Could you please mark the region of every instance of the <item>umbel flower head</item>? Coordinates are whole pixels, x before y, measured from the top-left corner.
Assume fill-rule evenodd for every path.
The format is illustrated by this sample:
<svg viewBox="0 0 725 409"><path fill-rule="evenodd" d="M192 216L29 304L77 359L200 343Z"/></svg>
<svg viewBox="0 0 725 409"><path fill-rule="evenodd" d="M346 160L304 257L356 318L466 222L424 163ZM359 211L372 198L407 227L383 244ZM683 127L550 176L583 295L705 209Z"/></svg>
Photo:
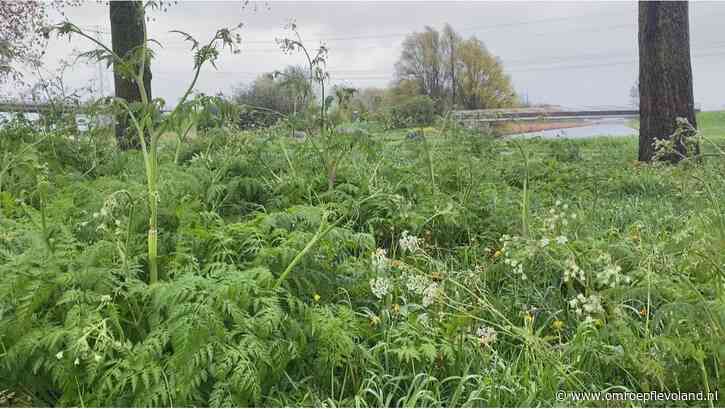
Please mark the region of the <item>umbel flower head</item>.
<svg viewBox="0 0 725 409"><path fill-rule="evenodd" d="M481 346L488 346L494 343L497 337L497 333L495 329L486 325L485 327L479 327L476 334L479 339Z"/></svg>
<svg viewBox="0 0 725 409"><path fill-rule="evenodd" d="M392 288L392 283L388 278L384 277L378 277L370 280L370 285L372 293L379 299L383 298L389 293Z"/></svg>
<svg viewBox="0 0 725 409"><path fill-rule="evenodd" d="M604 313L604 309L601 303L601 298L599 295L593 294L589 296L585 296L581 293L569 301L569 305L575 312L579 316L586 316L586 318L590 320L592 319L592 315Z"/></svg>
<svg viewBox="0 0 725 409"><path fill-rule="evenodd" d="M379 248L372 254L371 259L372 265L376 272L382 272L386 270L390 261L387 256L387 252L384 248Z"/></svg>
<svg viewBox="0 0 725 409"><path fill-rule="evenodd" d="M433 283L429 284L427 288L423 292L423 296L422 303L425 307L429 306L435 302L437 298L441 293L441 289L437 283L433 282Z"/></svg>
<svg viewBox="0 0 725 409"><path fill-rule="evenodd" d="M419 249L420 239L415 236L409 235L408 231L403 231L402 236L399 240L399 245L403 251L407 251L413 253Z"/></svg>
<svg viewBox="0 0 725 409"><path fill-rule="evenodd" d="M417 295L422 295L425 291L427 287L432 283L427 277L417 274L411 274L407 276L406 282L406 286L409 291Z"/></svg>

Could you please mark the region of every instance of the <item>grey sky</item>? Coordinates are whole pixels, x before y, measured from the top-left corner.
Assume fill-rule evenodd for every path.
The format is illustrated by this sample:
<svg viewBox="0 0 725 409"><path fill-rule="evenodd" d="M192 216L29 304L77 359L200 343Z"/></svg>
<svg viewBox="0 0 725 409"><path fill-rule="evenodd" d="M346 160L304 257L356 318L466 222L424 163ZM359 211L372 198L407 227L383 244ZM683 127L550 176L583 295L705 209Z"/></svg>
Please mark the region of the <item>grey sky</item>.
<svg viewBox="0 0 725 409"><path fill-rule="evenodd" d="M273 40L285 35L284 25L293 17L307 45L316 46L322 38L330 50L328 66L335 81L355 86L384 86L392 80L393 66L400 53L400 45L405 34L429 25L439 28L447 22L464 37L474 35L481 39L492 53L500 57L518 92L533 101L574 106L625 106L629 104L629 91L637 77L637 4L633 2L375 2L366 1L308 2L268 2L242 8L239 2L183 1L171 7L167 13L155 12L149 26L150 35L164 44L153 64L153 94L173 103L180 95L190 77L192 62L187 45L177 36L167 32L173 29L185 30L200 39L208 39L218 27L244 23L241 55L223 53L216 71L210 67L204 71L197 89L206 93L229 92L239 83L252 81L257 74L281 68L288 64L303 63L301 56L283 55ZM725 17L725 2L696 2L691 4L691 22L695 99L705 109L725 109L725 38L721 24ZM109 31L107 4L91 1L67 11L68 18L79 26ZM50 68L58 58L69 55L73 49L89 49L87 41L62 39L52 42L46 62ZM99 76L97 66L78 63L68 75L68 82L73 85L81 85ZM112 89L112 76L106 71L105 86L107 95Z"/></svg>

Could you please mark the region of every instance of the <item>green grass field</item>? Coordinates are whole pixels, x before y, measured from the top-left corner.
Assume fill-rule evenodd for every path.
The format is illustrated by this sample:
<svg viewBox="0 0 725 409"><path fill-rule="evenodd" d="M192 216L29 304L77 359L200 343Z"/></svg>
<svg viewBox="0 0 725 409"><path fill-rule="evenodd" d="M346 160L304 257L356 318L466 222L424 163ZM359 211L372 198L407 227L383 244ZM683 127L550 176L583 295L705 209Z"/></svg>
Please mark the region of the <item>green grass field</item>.
<svg viewBox="0 0 725 409"><path fill-rule="evenodd" d="M717 139L725 138L725 111L710 111L708 112L702 112L697 114L698 128L703 134L704 136ZM635 120L630 122L629 126L635 129L639 128L639 120Z"/></svg>
<svg viewBox="0 0 725 409"><path fill-rule="evenodd" d="M638 164L636 139L607 137L573 141L496 140L459 129L427 129L427 140L407 141L404 130L384 132L369 123L370 138L342 136L333 140L291 140L282 129L242 133L214 130L183 147L179 164L173 164L173 141L164 141L159 158L159 227L160 283L148 285L146 177L139 152L120 152L102 135L77 142L60 133L42 133L20 124L0 129L3 158L0 197L0 403L18 405L77 406L722 406L725 366L725 212L725 163L720 156L674 166ZM703 392L702 400L627 401L573 400L569 392ZM725 112L707 112L698 117L701 132L722 146L725 142Z"/></svg>

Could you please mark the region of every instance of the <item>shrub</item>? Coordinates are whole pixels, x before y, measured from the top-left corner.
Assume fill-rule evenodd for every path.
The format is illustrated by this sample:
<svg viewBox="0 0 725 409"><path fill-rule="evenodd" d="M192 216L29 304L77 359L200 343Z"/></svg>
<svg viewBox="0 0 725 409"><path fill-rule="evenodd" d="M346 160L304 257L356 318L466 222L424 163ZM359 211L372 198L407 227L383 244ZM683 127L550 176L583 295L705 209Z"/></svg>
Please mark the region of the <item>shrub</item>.
<svg viewBox="0 0 725 409"><path fill-rule="evenodd" d="M431 125L435 118L436 113L434 100L427 96L419 95L409 97L394 105L384 110L384 120L388 128L391 129Z"/></svg>

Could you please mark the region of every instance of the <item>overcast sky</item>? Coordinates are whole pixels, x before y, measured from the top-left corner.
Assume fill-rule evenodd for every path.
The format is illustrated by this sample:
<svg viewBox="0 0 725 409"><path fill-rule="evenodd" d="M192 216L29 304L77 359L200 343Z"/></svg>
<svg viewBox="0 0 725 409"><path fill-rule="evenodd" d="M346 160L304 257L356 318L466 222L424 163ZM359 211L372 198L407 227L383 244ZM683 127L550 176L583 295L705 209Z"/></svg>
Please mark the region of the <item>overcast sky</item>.
<svg viewBox="0 0 725 409"><path fill-rule="evenodd" d="M500 57L518 93L533 102L582 107L625 106L630 103L629 90L637 78L637 4L633 2L383 2L361 1L311 2L257 2L243 8L240 2L198 1L180 1L166 12L154 12L148 25L150 36L163 43L152 66L154 97L162 97L172 104L181 94L190 77L192 62L186 43L168 30L184 30L200 39L208 39L217 28L242 23L242 52L237 55L225 52L220 59L217 71L210 67L203 72L197 90L212 94L220 91L229 94L239 83L249 83L260 73L303 62L301 55L282 55L273 39L287 35L284 25L294 18L306 44L315 47L323 40L330 50L328 66L334 81L358 87L388 85L391 80L404 35L430 25L439 29L447 22L464 37L477 36L491 52ZM695 101L705 109L725 109L725 36L722 23L725 19L725 2L694 2L690 11ZM84 28L100 29L106 41L110 41L108 6L96 1L89 1L81 6L67 10L68 19ZM52 40L46 63L51 69L59 58L69 56L74 49L86 50L90 45L82 40ZM78 63L67 76L69 84L79 86L92 79L99 83L98 65ZM107 70L104 75L105 94L112 93L112 76Z"/></svg>

